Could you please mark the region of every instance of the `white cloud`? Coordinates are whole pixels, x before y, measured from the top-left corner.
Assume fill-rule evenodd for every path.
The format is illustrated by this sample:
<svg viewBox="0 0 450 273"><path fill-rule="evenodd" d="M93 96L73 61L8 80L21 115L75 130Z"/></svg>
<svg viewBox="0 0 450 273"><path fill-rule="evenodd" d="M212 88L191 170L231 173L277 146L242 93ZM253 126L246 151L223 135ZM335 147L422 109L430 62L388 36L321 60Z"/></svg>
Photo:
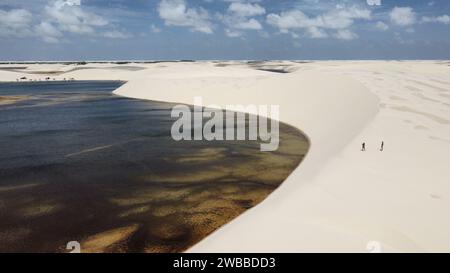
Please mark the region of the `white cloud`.
<svg viewBox="0 0 450 273"><path fill-rule="evenodd" d="M259 30L263 29L262 28L261 24L255 19L251 18L251 19L240 21L235 22L234 27L238 29L258 30Z"/></svg>
<svg viewBox="0 0 450 273"><path fill-rule="evenodd" d="M123 32L116 30L110 30L112 31L108 31L104 32L102 36L107 38L116 39L125 39L130 37L131 36Z"/></svg>
<svg viewBox="0 0 450 273"><path fill-rule="evenodd" d="M93 35L99 32L99 29L109 25L109 21L94 12L88 11L81 6L81 1L77 0L57 0L55 1L49 1L45 7L43 13L45 20L36 25L34 29L36 35L37 35L46 42L53 43L59 42L65 32L77 34L89 35ZM123 38L124 36L118 31L112 29L100 34L104 37L111 38Z"/></svg>
<svg viewBox="0 0 450 273"><path fill-rule="evenodd" d="M63 35L61 31L49 22L42 22L38 25L37 25L35 29L37 34L46 42L51 43L56 43L58 42L60 37Z"/></svg>
<svg viewBox="0 0 450 273"><path fill-rule="evenodd" d="M230 15L226 15L221 17L222 21L226 25L228 29L239 30L260 30L263 28L259 21L253 18L237 17Z"/></svg>
<svg viewBox="0 0 450 273"><path fill-rule="evenodd" d="M240 31L229 29L225 29L225 34L229 37L234 38L241 37L243 33Z"/></svg>
<svg viewBox="0 0 450 273"><path fill-rule="evenodd" d="M0 10L0 37L22 37L27 36L31 34L30 25L32 21L32 15L29 11L22 9L14 9L8 11Z"/></svg>
<svg viewBox="0 0 450 273"><path fill-rule="evenodd" d="M422 17L422 20L420 20L424 23L435 23L450 24L450 16L448 15L444 15L440 16L434 16L429 17L429 16Z"/></svg>
<svg viewBox="0 0 450 273"><path fill-rule="evenodd" d="M382 31L385 31L389 29L389 26L385 23L381 21L379 21L375 24L375 28Z"/></svg>
<svg viewBox="0 0 450 273"><path fill-rule="evenodd" d="M288 33L293 30L303 29L307 31L311 38L322 38L327 36L327 35L324 29L334 30L338 30L337 34L333 36L339 39L344 38L355 38L358 36L347 29L353 25L356 20L371 20L371 11L367 9L363 9L353 6L348 8L344 7L338 7L323 14L320 14L314 17L309 16L299 9L295 9L277 14L269 14L267 17L267 23L279 29L283 33ZM338 31L343 30L342 33Z"/></svg>
<svg viewBox="0 0 450 273"><path fill-rule="evenodd" d="M342 30L338 30L334 35L337 39L344 40L353 40L358 38L358 35L355 33L347 29L340 29Z"/></svg>
<svg viewBox="0 0 450 273"><path fill-rule="evenodd" d="M82 34L91 34L95 32L95 28L105 26L108 24L108 21L102 17L92 12L87 11L81 8L81 6L75 5L71 2L60 0L58 0L50 4L45 7L45 12L47 21L56 24L61 31L65 31L73 33Z"/></svg>
<svg viewBox="0 0 450 273"><path fill-rule="evenodd" d="M65 0L66 4L72 6L80 6L81 4L81 0Z"/></svg>
<svg viewBox="0 0 450 273"><path fill-rule="evenodd" d="M235 1L229 5L227 12L223 15L218 13L218 18L224 23L226 27L225 32L228 37L239 37L243 35L243 30L262 30L263 28L262 24L255 18L252 17L263 15L266 13L266 9L258 4L254 4L247 2L243 3Z"/></svg>
<svg viewBox="0 0 450 273"><path fill-rule="evenodd" d="M102 18L91 13L87 13L77 6L77 0L68 0L66 1L58 0L56 1L50 1L48 5L44 8L44 12L46 21L37 22L33 22L33 15L29 11L22 9L18 9L7 11L0 10L0 36L31 37L38 37L47 42L56 44L63 35L63 31L68 31L80 33L84 31L89 33L94 32L93 27L107 24Z"/></svg>
<svg viewBox="0 0 450 273"><path fill-rule="evenodd" d="M416 23L416 15L414 11L411 7L395 7L390 13L390 18L392 23L399 26L410 26Z"/></svg>
<svg viewBox="0 0 450 273"><path fill-rule="evenodd" d="M362 20L371 20L371 11L367 9L362 9L355 6L348 8L339 8L330 12L329 12L322 16L324 23L324 27L334 29L342 29L347 28L353 25L354 21L359 19Z"/></svg>
<svg viewBox="0 0 450 273"><path fill-rule="evenodd" d="M234 2L228 8L229 12L233 13L237 16L246 17L251 17L265 14L266 12L265 8L257 4Z"/></svg>
<svg viewBox="0 0 450 273"><path fill-rule="evenodd" d="M51 43L55 43L60 41L64 37L64 33L71 33L81 35L98 35L102 37L113 39L124 39L133 36L118 30L111 26L110 22L102 16L82 6L80 0L58 0L54 1L49 1L45 7L43 13L45 20L36 25L34 29L36 35L46 42Z"/></svg>
<svg viewBox="0 0 450 273"><path fill-rule="evenodd" d="M315 27L310 27L307 29L310 36L312 38L318 39L319 38L324 38L328 37L328 34L323 30L319 28Z"/></svg>
<svg viewBox="0 0 450 273"><path fill-rule="evenodd" d="M269 14L267 17L267 23L276 27L280 29L281 32L286 33L291 29L307 28L311 26L310 18L301 11L299 10L290 10L292 11L283 12L280 14Z"/></svg>
<svg viewBox="0 0 450 273"><path fill-rule="evenodd" d="M206 33L208 34L213 33L213 26L210 21L210 17L208 12L202 8L191 8L187 7L185 0L162 0L159 4L157 9L160 17L164 20L166 25L171 26L178 26L189 27L191 30Z"/></svg>

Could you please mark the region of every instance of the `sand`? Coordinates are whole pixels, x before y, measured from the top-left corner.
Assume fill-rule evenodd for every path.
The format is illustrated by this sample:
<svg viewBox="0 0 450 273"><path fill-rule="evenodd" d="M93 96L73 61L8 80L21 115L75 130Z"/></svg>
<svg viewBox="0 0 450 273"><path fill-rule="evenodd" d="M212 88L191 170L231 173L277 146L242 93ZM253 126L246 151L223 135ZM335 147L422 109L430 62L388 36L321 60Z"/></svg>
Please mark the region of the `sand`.
<svg viewBox="0 0 450 273"><path fill-rule="evenodd" d="M16 103L26 99L26 96L0 96L0 106L3 105L8 105Z"/></svg>
<svg viewBox="0 0 450 273"><path fill-rule="evenodd" d="M448 166L450 150L450 69L447 62L431 61L353 61L343 62L331 61L326 62L279 62L259 63L219 62L132 64L127 65L144 69L111 69L112 64L87 64L93 69L78 69L73 65L31 65L19 72L0 70L0 81L13 81L23 76L33 79L46 76L35 71L69 71L56 76L79 79L125 80L129 82L117 90L117 94L136 98L192 104L194 96L203 96L203 103L224 106L230 104L280 104L280 120L300 129L308 135L312 145L304 161L268 199L223 227L189 250L191 252L367 252L376 241L384 252L450 252L450 170ZM360 151L362 141L367 143L367 152ZM379 151L380 142L385 141L385 151Z"/></svg>

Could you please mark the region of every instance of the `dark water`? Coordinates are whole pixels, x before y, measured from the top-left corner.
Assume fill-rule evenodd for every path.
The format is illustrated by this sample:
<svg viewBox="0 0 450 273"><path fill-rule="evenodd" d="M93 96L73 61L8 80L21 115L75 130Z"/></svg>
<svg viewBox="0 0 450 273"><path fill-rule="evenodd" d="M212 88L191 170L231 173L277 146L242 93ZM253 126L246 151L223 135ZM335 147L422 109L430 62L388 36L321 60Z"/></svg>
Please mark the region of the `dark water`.
<svg viewBox="0 0 450 273"><path fill-rule="evenodd" d="M0 102L14 97L13 102L0 104L0 252L64 252L68 241L79 241L84 252L177 252L185 250L221 226L260 202L276 189L302 160L309 146L305 137L297 129L280 124L281 139L280 150L269 153L260 152L259 142L243 141L215 141L175 142L170 136L170 129L174 120L170 117L171 104L129 99L113 95L112 91L120 86L121 82L50 82L44 83L0 83Z"/></svg>

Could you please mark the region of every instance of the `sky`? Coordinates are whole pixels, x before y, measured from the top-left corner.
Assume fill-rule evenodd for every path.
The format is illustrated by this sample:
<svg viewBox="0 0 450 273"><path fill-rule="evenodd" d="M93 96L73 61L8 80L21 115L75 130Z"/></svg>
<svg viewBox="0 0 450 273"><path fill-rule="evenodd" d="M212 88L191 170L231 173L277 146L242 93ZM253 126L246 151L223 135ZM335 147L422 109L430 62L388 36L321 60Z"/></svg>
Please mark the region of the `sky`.
<svg viewBox="0 0 450 273"><path fill-rule="evenodd" d="M297 60L352 59L450 59L450 0L0 0L0 61L19 61L38 60L42 61L109 60L270 60L293 59Z"/></svg>

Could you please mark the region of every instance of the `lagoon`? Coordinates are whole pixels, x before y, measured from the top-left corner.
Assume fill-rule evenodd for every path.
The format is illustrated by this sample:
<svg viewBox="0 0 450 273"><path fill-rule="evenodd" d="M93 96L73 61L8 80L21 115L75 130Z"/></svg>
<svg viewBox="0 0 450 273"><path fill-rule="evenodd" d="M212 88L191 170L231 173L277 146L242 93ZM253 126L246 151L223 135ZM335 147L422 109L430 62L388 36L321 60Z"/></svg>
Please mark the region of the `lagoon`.
<svg viewBox="0 0 450 273"><path fill-rule="evenodd" d="M66 252L66 243L79 240L82 252L182 252L212 232L262 201L283 182L302 160L309 147L307 139L300 131L285 124L280 124L280 148L273 152L261 152L258 141L173 141L170 131L175 119L170 116L173 104L124 98L111 93L124 82L94 81L64 82L0 83L0 98L17 98L0 107L0 252Z"/></svg>

